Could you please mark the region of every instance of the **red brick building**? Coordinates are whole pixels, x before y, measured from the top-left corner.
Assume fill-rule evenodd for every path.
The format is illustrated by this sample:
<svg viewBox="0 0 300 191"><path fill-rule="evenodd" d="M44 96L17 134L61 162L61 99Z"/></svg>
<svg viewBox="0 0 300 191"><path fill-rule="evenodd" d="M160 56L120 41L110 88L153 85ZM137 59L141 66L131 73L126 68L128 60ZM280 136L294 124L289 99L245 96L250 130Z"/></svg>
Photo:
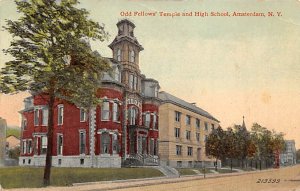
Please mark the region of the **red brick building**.
<svg viewBox="0 0 300 191"><path fill-rule="evenodd" d="M156 80L147 78L141 72L139 68L139 54L143 49L134 35L134 31L135 25L130 21L126 19L117 22L118 34L109 46L112 50L114 56L110 59L113 70L113 74L104 74L102 81L102 86L97 95L103 101L100 105L88 112L74 105L62 100L56 100L54 107L54 125L53 148L52 152L53 156L52 161L53 166L88 167L121 167L122 162L125 164L134 161L142 164L157 163L158 155L158 109L160 102L158 98L159 83ZM40 95L33 95L24 100L25 108L21 112L23 120L22 125L20 165L25 165L40 166L45 164L45 158L47 147L47 135L48 109L45 98Z"/></svg>

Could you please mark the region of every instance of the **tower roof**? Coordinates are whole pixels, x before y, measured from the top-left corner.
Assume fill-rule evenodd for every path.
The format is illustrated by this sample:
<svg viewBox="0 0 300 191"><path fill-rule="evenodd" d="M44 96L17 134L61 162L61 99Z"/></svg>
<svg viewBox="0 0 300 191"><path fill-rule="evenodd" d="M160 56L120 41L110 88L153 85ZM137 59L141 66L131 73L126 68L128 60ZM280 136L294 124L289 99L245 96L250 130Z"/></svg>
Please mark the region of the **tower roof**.
<svg viewBox="0 0 300 191"><path fill-rule="evenodd" d="M134 28L135 28L135 24L131 21L128 19L123 19L117 22L119 23L115 24L118 26L124 23L126 23L130 25Z"/></svg>
<svg viewBox="0 0 300 191"><path fill-rule="evenodd" d="M133 22L127 19L122 19L116 24L118 28L118 33L112 43L107 46L112 49L113 49L114 46L119 43L125 41L129 42L133 44L138 47L139 51L145 50L144 49L140 43L139 43L134 35L133 30L134 32L135 25ZM131 26L131 29L129 30L130 27L128 26ZM122 27L123 24L123 29ZM125 29L124 27L125 25Z"/></svg>

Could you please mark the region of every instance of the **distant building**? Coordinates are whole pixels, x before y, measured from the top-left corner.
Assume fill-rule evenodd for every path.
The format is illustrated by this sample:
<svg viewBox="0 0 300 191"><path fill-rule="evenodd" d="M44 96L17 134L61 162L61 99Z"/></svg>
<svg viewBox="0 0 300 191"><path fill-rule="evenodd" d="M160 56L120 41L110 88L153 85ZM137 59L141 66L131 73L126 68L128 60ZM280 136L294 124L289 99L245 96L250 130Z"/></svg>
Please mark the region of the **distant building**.
<svg viewBox="0 0 300 191"><path fill-rule="evenodd" d="M170 94L165 92L160 92L158 97L162 100L162 104L159 108L159 122L160 126L159 131L160 138L159 145L160 162L162 165L166 165L174 167L190 167L206 165L207 166L214 166L215 159L207 157L205 153L205 142L212 129L219 127L219 121L210 114L192 103L189 103Z"/></svg>
<svg viewBox="0 0 300 191"><path fill-rule="evenodd" d="M3 166L5 162L6 148L6 129L7 127L6 120L0 117L0 166Z"/></svg>
<svg viewBox="0 0 300 191"><path fill-rule="evenodd" d="M20 139L13 135L9 135L11 136L6 137L6 146L7 150L10 150L20 146Z"/></svg>
<svg viewBox="0 0 300 191"><path fill-rule="evenodd" d="M297 159L296 158L296 154L295 141L293 140L286 140L285 143L285 149L280 155L280 161L282 165L292 165L296 164Z"/></svg>

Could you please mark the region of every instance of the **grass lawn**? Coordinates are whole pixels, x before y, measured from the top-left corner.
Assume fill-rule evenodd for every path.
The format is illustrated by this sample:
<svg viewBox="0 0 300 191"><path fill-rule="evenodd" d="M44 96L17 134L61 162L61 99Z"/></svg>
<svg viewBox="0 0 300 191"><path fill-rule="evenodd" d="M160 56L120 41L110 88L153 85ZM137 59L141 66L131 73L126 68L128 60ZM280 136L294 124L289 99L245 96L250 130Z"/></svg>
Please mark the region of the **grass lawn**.
<svg viewBox="0 0 300 191"><path fill-rule="evenodd" d="M164 175L158 170L150 168L105 168L107 169L101 168L57 168L53 167L51 173L51 186L69 186L73 183L89 182L98 181L104 181L125 179L129 179L146 178L162 176ZM0 168L0 183L3 188L25 188L42 187L43 177L43 168L17 167L10 167L8 168Z"/></svg>
<svg viewBox="0 0 300 191"><path fill-rule="evenodd" d="M184 168L177 168L176 170L178 171L180 175L196 175L197 173L192 170L194 169Z"/></svg>
<svg viewBox="0 0 300 191"><path fill-rule="evenodd" d="M209 170L211 169L207 169L206 167L205 172L206 174L213 173ZM200 173L204 174L204 169L201 168L196 170L199 170Z"/></svg>

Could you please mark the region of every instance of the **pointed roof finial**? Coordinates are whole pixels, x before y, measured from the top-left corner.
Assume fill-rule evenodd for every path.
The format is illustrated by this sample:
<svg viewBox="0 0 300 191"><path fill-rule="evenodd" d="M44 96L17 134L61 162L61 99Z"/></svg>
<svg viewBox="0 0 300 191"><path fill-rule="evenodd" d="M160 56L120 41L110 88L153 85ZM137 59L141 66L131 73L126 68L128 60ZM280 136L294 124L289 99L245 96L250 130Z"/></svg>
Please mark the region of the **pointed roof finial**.
<svg viewBox="0 0 300 191"><path fill-rule="evenodd" d="M246 128L246 126L244 120L245 117L243 115L243 122L242 127Z"/></svg>

